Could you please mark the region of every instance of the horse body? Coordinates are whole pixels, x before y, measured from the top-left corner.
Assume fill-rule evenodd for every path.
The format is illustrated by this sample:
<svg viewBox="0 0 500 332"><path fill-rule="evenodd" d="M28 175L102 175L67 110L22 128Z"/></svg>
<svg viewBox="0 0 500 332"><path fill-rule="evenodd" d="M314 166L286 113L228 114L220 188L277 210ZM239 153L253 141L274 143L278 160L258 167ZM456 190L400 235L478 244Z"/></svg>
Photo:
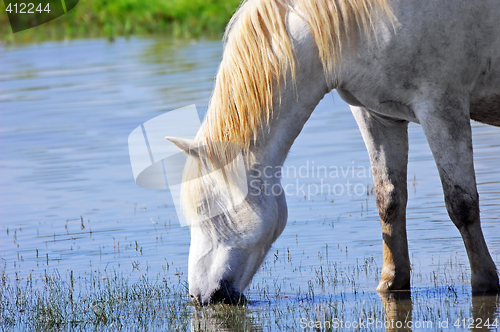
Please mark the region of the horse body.
<svg viewBox="0 0 500 332"><path fill-rule="evenodd" d="M407 126L409 121L421 123L436 162L442 182L448 213L463 237L471 266L473 292L499 291L497 271L489 253L480 228L479 207L473 164L470 118L500 126L500 26L500 7L496 1L440 1L380 0L373 5L366 0L329 2L325 0L310 1L300 0L286 2L250 0L242 6L231 23L213 98L205 121L194 143L171 138L181 149L192 155L199 142L226 141L241 145L245 159L249 192L244 202L222 214L191 225L192 238L189 261L190 294L203 305L217 301L236 302L259 267L271 245L281 233L286 223L286 204L283 193L265 192L266 187L280 185L279 172L266 172L283 166L288 151L315 107L326 93L334 88L351 107L370 155L378 208L382 226L384 263L378 291L402 290L410 288L410 265L406 234L406 220L408 144ZM229 206L227 197L212 188L203 191L197 178L201 168L215 158L227 158L222 151L195 154L186 167L183 193L188 215L205 214L209 205ZM333 31L321 31L325 25ZM258 81L252 75L263 75ZM325 10L331 15L324 19ZM246 90L251 97L244 97Z"/></svg>
<svg viewBox="0 0 500 332"><path fill-rule="evenodd" d="M367 39L365 35L358 36L354 49L347 52L356 56L347 56L342 58L337 89L341 93L346 91L357 100L354 106L362 105L377 113L392 117L420 123L413 106L417 100L427 100L434 99L445 90L455 89L457 94L461 94L469 99L471 118L489 124L498 125L500 94L500 28L494 23L500 16L500 9L495 1L482 1L473 3L465 1L453 1L417 3L409 1L392 1L391 6L394 15L392 20L384 16L375 23L376 42Z"/></svg>

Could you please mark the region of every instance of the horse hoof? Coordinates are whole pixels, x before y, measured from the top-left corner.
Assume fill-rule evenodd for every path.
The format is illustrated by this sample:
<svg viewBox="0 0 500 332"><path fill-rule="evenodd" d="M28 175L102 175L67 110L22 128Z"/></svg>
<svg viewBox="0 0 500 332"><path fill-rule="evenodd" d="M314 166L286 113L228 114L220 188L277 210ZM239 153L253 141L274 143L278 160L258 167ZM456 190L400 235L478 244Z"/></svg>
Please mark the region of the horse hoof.
<svg viewBox="0 0 500 332"><path fill-rule="evenodd" d="M471 278L472 292L473 295L480 295L496 293L500 293L500 288L498 275L495 270L491 272L473 273Z"/></svg>
<svg viewBox="0 0 500 332"><path fill-rule="evenodd" d="M382 293L386 292L401 291L409 291L410 289L410 282L409 278L402 278L399 280L388 280L384 279L380 281L378 287L377 285L376 291Z"/></svg>

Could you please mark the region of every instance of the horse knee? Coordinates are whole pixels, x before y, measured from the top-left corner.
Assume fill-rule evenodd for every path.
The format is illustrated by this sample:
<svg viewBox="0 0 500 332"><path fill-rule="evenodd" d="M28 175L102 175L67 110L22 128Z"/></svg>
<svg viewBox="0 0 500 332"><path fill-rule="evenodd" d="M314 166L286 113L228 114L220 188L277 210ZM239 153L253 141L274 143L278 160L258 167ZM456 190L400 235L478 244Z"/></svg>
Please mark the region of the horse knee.
<svg viewBox="0 0 500 332"><path fill-rule="evenodd" d="M451 219L459 230L465 229L475 223L479 221L479 203L477 191L468 191L460 186L456 185L451 190L446 190L445 198L446 208Z"/></svg>
<svg viewBox="0 0 500 332"><path fill-rule="evenodd" d="M396 188L395 186L389 183L381 183L376 186L376 201L381 221L387 223L391 222L399 218L403 215L404 216L406 208L407 200L407 196L406 187L404 190Z"/></svg>

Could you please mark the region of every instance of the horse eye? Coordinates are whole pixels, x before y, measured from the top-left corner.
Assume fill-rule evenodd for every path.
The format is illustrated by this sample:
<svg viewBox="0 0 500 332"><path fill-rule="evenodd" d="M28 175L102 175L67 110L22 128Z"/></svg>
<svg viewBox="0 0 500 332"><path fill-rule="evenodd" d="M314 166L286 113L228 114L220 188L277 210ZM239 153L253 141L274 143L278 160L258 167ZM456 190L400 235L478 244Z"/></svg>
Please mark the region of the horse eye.
<svg viewBox="0 0 500 332"><path fill-rule="evenodd" d="M258 178L259 176L259 171L255 169L251 169L249 173L249 176L252 178Z"/></svg>

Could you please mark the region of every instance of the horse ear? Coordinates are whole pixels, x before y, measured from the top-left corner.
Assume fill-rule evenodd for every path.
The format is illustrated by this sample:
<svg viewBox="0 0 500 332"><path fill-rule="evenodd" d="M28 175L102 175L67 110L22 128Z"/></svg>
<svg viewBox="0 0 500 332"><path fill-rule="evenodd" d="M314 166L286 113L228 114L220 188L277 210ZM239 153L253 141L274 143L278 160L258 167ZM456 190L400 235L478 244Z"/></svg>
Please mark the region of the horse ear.
<svg viewBox="0 0 500 332"><path fill-rule="evenodd" d="M185 153L188 155L195 157L199 159L200 159L200 151L199 144L195 140L189 139L185 139L173 137L164 137L168 140L173 143Z"/></svg>

